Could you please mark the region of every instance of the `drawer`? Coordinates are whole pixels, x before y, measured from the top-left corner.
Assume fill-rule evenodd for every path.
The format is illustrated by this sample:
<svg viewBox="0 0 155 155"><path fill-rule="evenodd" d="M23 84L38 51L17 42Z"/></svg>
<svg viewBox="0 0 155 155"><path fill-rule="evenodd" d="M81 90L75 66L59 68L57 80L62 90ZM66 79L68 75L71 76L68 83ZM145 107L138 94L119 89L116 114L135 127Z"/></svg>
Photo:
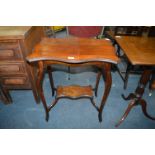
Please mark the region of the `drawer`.
<svg viewBox="0 0 155 155"><path fill-rule="evenodd" d="M21 52L19 43L17 41L15 42L16 41L12 42L4 42L0 41L0 60L18 60L22 59L22 54Z"/></svg>
<svg viewBox="0 0 155 155"><path fill-rule="evenodd" d="M0 63L0 75L6 75L10 74L9 75L14 74L18 75L16 74L22 74L26 73L24 63Z"/></svg>
<svg viewBox="0 0 155 155"><path fill-rule="evenodd" d="M29 88L30 88L30 83L27 76L18 76L16 77L1 77L1 81L2 85L6 88L13 89L21 89L24 88L22 89Z"/></svg>

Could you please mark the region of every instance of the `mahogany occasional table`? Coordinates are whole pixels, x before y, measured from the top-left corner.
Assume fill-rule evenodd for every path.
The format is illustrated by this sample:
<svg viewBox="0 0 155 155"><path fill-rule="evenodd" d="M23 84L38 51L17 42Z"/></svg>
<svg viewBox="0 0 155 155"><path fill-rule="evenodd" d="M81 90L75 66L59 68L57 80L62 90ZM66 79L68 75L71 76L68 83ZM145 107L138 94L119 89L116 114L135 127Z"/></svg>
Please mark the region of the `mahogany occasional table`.
<svg viewBox="0 0 155 155"><path fill-rule="evenodd" d="M84 38L43 38L41 42L35 46L34 50L27 58L28 63L37 63L39 67L38 68L38 75L37 86L46 114L46 122L49 118L49 112L56 104L59 99L64 98L75 99L84 98L88 98L91 102L98 112L98 116L100 123L102 120L102 112L111 88L112 81L111 74L111 64L117 64L119 58L115 54L115 50L110 41L108 40L100 40ZM52 90L52 95L56 91L55 99L50 106L47 106L42 85L43 76L44 74L44 69L53 64L58 64L65 65L73 67L82 66L90 66L90 65L98 67L104 75L103 78L105 82L105 90L99 107L97 107L93 99L93 88L90 86L71 85L69 86L59 86L55 89L53 80L51 72L49 74ZM99 82L99 79L97 79L96 86Z"/></svg>
<svg viewBox="0 0 155 155"><path fill-rule="evenodd" d="M128 98L123 95L121 96L126 100L131 100L124 114L116 126L118 126L122 123L129 113L133 107L137 105L141 105L142 109L143 112L145 116L153 120L155 120L155 117L150 116L147 112L146 108L147 104L145 100L142 98L146 85L150 79L150 77L152 73L152 67L155 66L155 38L153 37L148 37L140 36L142 37L134 36L115 36L115 39L117 43L123 51L128 59L131 63L132 65L136 65L143 66L144 68L144 70L141 76L140 80L136 89L134 93L129 94Z"/></svg>

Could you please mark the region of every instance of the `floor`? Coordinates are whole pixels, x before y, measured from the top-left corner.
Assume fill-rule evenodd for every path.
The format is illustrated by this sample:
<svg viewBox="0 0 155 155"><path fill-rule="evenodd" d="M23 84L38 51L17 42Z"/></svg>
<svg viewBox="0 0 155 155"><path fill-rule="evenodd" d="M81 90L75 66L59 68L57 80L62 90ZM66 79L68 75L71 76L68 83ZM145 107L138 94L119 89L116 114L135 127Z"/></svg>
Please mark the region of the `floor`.
<svg viewBox="0 0 155 155"><path fill-rule="evenodd" d="M135 107L130 113L125 121L117 128L115 128L115 125L121 117L126 109L129 102L123 100L121 97L121 93L127 95L134 90L136 86L139 79L139 75L131 75L129 79L127 91L123 89L123 83L120 77L117 72L112 72L112 76L113 82L110 94L107 101L103 111L103 119L102 123L99 123L98 118L98 114L96 110L92 105L89 100L85 99L74 100L64 99L60 100L56 106L50 111L50 115L49 122L45 122L45 113L42 104L36 104L33 96L32 91L28 90L11 91L11 95L13 99L13 104L5 105L0 102L0 128L16 129L17 128L21 129L26 128L36 129L38 128L61 129L120 129L118 128L127 129L136 129L155 128L155 121L150 120L143 115L142 111L140 106ZM56 85L63 84L63 85L74 84L88 85L90 84L95 85L95 80L96 74L91 72L87 72L75 74L70 74L70 80L68 80L68 73L62 72L55 72L53 74ZM153 116L155 116L155 92L153 92L152 96L149 96L148 86L145 91L144 98L148 103L148 112ZM52 100L51 91L49 83L49 80L46 74L43 82L46 99L49 104ZM101 99L104 88L104 83L102 79L100 80L98 97L94 99L98 105ZM62 34L57 34L57 37L62 37L64 32L60 33Z"/></svg>

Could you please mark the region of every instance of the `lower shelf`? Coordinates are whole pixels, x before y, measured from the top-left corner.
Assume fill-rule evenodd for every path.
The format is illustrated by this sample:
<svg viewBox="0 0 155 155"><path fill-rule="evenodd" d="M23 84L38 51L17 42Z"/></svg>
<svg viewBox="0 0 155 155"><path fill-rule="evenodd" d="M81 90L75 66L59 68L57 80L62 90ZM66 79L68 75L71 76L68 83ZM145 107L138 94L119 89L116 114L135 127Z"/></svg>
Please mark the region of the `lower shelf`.
<svg viewBox="0 0 155 155"><path fill-rule="evenodd" d="M61 98L65 97L75 99L84 97L93 98L93 90L91 86L83 86L75 85L71 85L69 86L58 86L56 92L56 98Z"/></svg>

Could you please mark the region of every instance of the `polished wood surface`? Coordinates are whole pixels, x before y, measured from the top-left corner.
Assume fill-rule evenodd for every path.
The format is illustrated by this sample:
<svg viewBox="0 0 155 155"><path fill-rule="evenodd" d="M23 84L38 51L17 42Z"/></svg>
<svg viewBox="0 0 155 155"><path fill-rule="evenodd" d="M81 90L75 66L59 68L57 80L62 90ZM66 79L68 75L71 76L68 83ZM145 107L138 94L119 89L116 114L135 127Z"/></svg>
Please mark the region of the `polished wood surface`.
<svg viewBox="0 0 155 155"><path fill-rule="evenodd" d="M0 81L3 87L4 88L8 90L13 89L31 89L37 102L39 101L38 92L37 94L37 89L35 86L36 78L36 71L27 64L26 60L26 56L30 53L31 53L34 47L41 39L44 35L43 27L19 26L0 26Z"/></svg>
<svg viewBox="0 0 155 155"><path fill-rule="evenodd" d="M57 89L57 98L66 97L74 99L74 98L87 97L93 97L93 90L91 86L83 86L75 85L71 85L69 86L58 86Z"/></svg>
<svg viewBox="0 0 155 155"><path fill-rule="evenodd" d="M119 45L133 66L134 65L155 65L155 38L153 37L146 37L140 36L142 37L134 36L115 36L115 39L116 41Z"/></svg>
<svg viewBox="0 0 155 155"><path fill-rule="evenodd" d="M110 92L112 82L111 73L111 63L117 64L119 60L117 56L115 55L115 51L113 46L112 46L110 41L106 40L101 40L81 38L54 39L50 38L44 38L37 46L36 44L34 51L27 57L27 61L31 63L36 62L38 65L38 78L36 84L43 104L46 114L46 122L49 118L49 112L56 104L59 99L64 97L67 98L75 99L83 97L90 98L91 102L98 112L98 116L100 123L102 120L102 112L108 96ZM100 68L105 84L104 90L100 105L96 106L95 102L93 101L92 90L89 86L77 86L73 85L65 87L63 86L59 86L55 88L52 75L52 68L48 66L51 64L58 64L76 67L79 66L94 65ZM53 96L56 89L56 97L54 101L48 106L45 99L43 87L42 82L43 84L44 70L48 67L48 74L49 74L52 91ZM98 87L99 78L97 77L96 88ZM96 96L98 91L94 88Z"/></svg>
<svg viewBox="0 0 155 155"><path fill-rule="evenodd" d="M64 62L73 63L89 62L94 61L108 62L116 64L118 62L118 58L115 54L115 50L113 46L111 46L111 42L107 40L101 40L82 38L76 38L58 39L44 38L35 48L34 52L27 57L27 59L30 63L31 62L42 60L52 60Z"/></svg>

